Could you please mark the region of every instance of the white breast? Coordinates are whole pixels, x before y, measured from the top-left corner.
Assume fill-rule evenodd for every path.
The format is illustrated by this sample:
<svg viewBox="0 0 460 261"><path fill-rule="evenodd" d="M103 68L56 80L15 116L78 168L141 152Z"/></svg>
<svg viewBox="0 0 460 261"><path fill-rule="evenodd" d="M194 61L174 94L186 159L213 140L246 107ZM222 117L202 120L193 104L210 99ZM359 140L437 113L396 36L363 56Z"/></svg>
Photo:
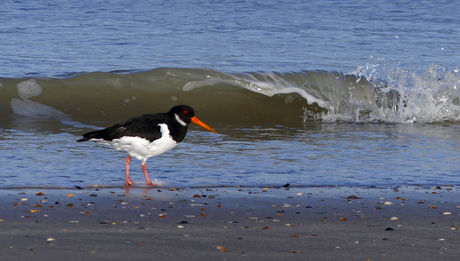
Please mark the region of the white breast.
<svg viewBox="0 0 460 261"><path fill-rule="evenodd" d="M119 139L115 139L111 141L95 140L99 143L113 146L116 150L124 150L128 152L131 156L136 158L142 161L144 164L148 158L156 156L172 149L177 145L177 142L173 140L171 136L166 124L159 124L162 137L152 142L144 138L137 137L131 136L125 136Z"/></svg>

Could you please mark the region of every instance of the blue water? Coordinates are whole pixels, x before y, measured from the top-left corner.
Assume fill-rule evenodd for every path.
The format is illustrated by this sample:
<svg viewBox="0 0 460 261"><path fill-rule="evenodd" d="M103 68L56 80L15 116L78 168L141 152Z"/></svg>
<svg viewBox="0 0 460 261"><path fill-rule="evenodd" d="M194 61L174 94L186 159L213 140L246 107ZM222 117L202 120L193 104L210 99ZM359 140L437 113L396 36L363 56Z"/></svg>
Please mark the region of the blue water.
<svg viewBox="0 0 460 261"><path fill-rule="evenodd" d="M0 77L20 77L30 74L51 76L69 73L121 70L147 70L160 67L202 67L231 72L256 71L293 71L322 69L349 72L376 59L393 60L405 68L425 68L432 63L439 63L452 70L458 66L459 58L458 46L460 35L458 19L460 8L454 1L233 1L70 1L63 0L48 2L38 1L19 1L5 0L0 11L0 69Z"/></svg>
<svg viewBox="0 0 460 261"><path fill-rule="evenodd" d="M346 73L360 73L385 80L410 93L407 86L401 86L409 75L418 75L422 85L415 81L410 87L423 86L416 91L423 97L426 86L434 86L425 76L430 75L434 64L452 73L448 81L449 95L456 95L460 49L456 46L460 41L459 5L454 1L169 1L78 1L62 0L49 2L5 0L0 11L0 78L68 77L73 74L81 74L99 71L139 72L163 67L204 68L230 73L263 71L292 72L321 69ZM445 122L441 119L432 121L433 109L416 114L419 119L425 116L428 120L413 123L389 122L336 122L334 117L313 121L300 118L297 127L283 126L283 122L271 122L264 126L251 126L239 129L221 122L217 123L218 134L206 133L194 128L176 150L149 160L147 165L153 177L172 185L184 186L203 185L264 185L288 183L302 185L364 185L393 186L411 184L431 185L460 184L458 121L451 117ZM73 142L86 130L53 120L39 120L13 114L1 106L2 118L0 122L0 187L28 186L123 185L125 153L88 143L80 144ZM142 186L143 176L138 162L132 161L133 180ZM446 87L441 82L435 88ZM163 166L154 166L159 161Z"/></svg>

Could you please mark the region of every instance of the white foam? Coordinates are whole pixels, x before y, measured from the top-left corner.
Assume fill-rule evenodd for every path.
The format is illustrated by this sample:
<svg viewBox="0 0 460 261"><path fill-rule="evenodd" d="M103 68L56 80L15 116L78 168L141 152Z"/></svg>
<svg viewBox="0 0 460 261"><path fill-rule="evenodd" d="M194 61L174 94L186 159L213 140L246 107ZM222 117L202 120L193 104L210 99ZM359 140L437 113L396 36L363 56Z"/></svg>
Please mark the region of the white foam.
<svg viewBox="0 0 460 261"><path fill-rule="evenodd" d="M385 60L379 60L378 64L370 64L358 68L358 71L352 73L362 75L372 82L382 82L379 100L383 106L363 106L358 99L352 97L349 108L343 108L339 111L325 114L322 119L326 121L338 121L371 122L379 121L395 123L428 123L450 121L456 122L460 121L460 91L458 87L460 86L460 71L456 68L450 72L441 65L435 64L430 65L425 71L419 72L400 68ZM386 103L386 93L393 97L390 103ZM395 93L399 93L399 98L395 97Z"/></svg>
<svg viewBox="0 0 460 261"><path fill-rule="evenodd" d="M159 180L156 179L151 182L153 183L159 187L164 187L168 184L166 182Z"/></svg>
<svg viewBox="0 0 460 261"><path fill-rule="evenodd" d="M265 77L264 81L257 80L254 76L248 75L252 79L237 79L233 81L243 87L254 92L260 93L271 97L277 94L285 94L296 93L302 96L307 102L309 104L317 103L321 107L328 109L330 109L330 105L324 100L318 99L307 93L304 89L294 86L286 80L279 76L272 73L263 73L258 74Z"/></svg>
<svg viewBox="0 0 460 261"><path fill-rule="evenodd" d="M309 104L317 103L320 107L324 108L329 109L330 107L328 103L322 100L316 98L309 94L304 90L300 89L296 87L285 87L285 88L277 90L269 90L265 89L262 91L257 91L271 97L272 96L278 94L285 94L296 93L302 96L307 102Z"/></svg>
<svg viewBox="0 0 460 261"><path fill-rule="evenodd" d="M184 91L189 91L193 90L197 88L208 86L212 86L219 83L225 83L234 84L234 82L227 80L222 79L217 77L213 77L207 76L208 78L204 80L196 81L191 81L185 84L183 88Z"/></svg>
<svg viewBox="0 0 460 261"><path fill-rule="evenodd" d="M210 77L205 80L199 81L191 81L185 84L183 88L184 91L190 91L200 87L211 86L220 83L225 83L234 85L242 87L251 91L265 95L271 97L277 94L283 94L296 93L300 95L307 100L307 103L310 104L317 103L321 107L328 109L330 108L328 103L320 99L318 99L309 94L304 90L300 88L293 86L288 82L280 77L271 73L266 73L265 76L267 80L265 81L261 81L250 75L246 75L251 79L241 78L235 77L230 80L228 80L216 77Z"/></svg>
<svg viewBox="0 0 460 261"><path fill-rule="evenodd" d="M40 85L35 82L37 81L32 79L30 80L24 81L17 84L18 94L21 99L13 98L10 103L12 109L14 114L34 118L54 118L60 120L64 124L71 125L77 127L84 128L97 128L97 127L80 123L81 122L72 121L70 116L48 105L33 101L29 100L29 98L37 96L41 94L43 89Z"/></svg>
<svg viewBox="0 0 460 261"><path fill-rule="evenodd" d="M14 114L35 118L59 118L63 119L69 116L60 111L50 106L46 105L26 99L24 100L13 98L10 104L12 108Z"/></svg>
<svg viewBox="0 0 460 261"><path fill-rule="evenodd" d="M38 83L37 85L36 80L32 79L29 79L31 80L20 82L17 86L18 90L18 94L21 99L28 99L32 97L40 95L42 92L42 88Z"/></svg>

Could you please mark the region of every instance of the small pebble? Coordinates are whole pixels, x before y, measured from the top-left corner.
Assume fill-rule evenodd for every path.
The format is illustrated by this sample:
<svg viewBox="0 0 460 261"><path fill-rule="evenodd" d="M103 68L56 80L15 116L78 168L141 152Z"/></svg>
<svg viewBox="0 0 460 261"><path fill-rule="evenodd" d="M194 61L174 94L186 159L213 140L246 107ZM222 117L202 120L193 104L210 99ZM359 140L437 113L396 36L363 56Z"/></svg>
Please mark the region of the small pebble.
<svg viewBox="0 0 460 261"><path fill-rule="evenodd" d="M393 203L389 201L387 201L383 204L386 205L392 205Z"/></svg>
<svg viewBox="0 0 460 261"><path fill-rule="evenodd" d="M390 220L395 221L393 220L398 220L398 217L391 217Z"/></svg>

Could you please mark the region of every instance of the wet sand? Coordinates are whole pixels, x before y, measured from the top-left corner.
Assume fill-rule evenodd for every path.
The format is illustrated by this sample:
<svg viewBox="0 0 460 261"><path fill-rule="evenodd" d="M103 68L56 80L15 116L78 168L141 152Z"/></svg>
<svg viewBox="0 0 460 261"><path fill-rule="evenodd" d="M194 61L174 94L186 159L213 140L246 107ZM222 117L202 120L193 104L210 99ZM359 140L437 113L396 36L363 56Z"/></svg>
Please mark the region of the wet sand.
<svg viewBox="0 0 460 261"><path fill-rule="evenodd" d="M0 189L0 260L215 260L432 260L456 260L460 255L460 197L460 187L456 186L435 188L404 187L396 189L335 187L291 188L254 188L236 187L179 189L167 188L93 188L71 189L32 188Z"/></svg>

